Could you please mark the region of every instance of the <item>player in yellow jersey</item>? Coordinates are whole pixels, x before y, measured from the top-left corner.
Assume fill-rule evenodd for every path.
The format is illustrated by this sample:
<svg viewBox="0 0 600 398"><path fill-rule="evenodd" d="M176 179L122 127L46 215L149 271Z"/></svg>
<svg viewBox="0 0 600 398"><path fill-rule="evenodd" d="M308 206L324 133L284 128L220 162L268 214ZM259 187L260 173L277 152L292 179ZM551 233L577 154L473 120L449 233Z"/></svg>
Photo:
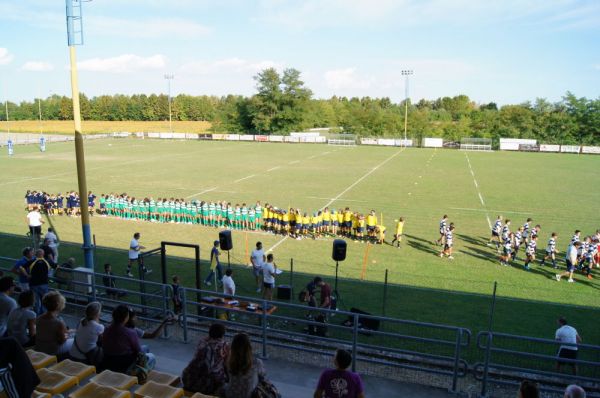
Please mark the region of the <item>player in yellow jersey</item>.
<svg viewBox="0 0 600 398"><path fill-rule="evenodd" d="M404 223L404 221L403 217L400 217L397 222L393 241L391 243L393 246L396 241L397 245L397 248L400 248L400 244L402 239Z"/></svg>
<svg viewBox="0 0 600 398"><path fill-rule="evenodd" d="M306 212L305 212L302 218L302 236L306 236L311 227L310 226L310 218Z"/></svg>
<svg viewBox="0 0 600 398"><path fill-rule="evenodd" d="M326 207L322 212L322 228L324 233L329 234L331 233L331 214L328 207Z"/></svg>
<svg viewBox="0 0 600 398"><path fill-rule="evenodd" d="M356 238L362 242L364 242L364 234L366 221L364 215L362 214L358 214L356 218L356 222L357 226L356 229Z"/></svg>
<svg viewBox="0 0 600 398"><path fill-rule="evenodd" d="M290 216L286 211L282 211L281 217L282 221L282 233L284 234L288 234L290 230Z"/></svg>
<svg viewBox="0 0 600 398"><path fill-rule="evenodd" d="M343 214L343 220L344 222L342 230L342 234L346 235L349 237L351 236L352 222L352 217L353 215L349 208L350 207L346 207Z"/></svg>
<svg viewBox="0 0 600 398"><path fill-rule="evenodd" d="M375 240L376 238L376 231L375 231L377 224L377 218L374 210L371 210L369 214L367 215L366 220L367 229L368 235L370 239Z"/></svg>
<svg viewBox="0 0 600 398"><path fill-rule="evenodd" d="M354 239L356 239L358 232L358 222L359 216L358 212L354 212L353 214L352 212L352 221L351 219L352 227L352 235Z"/></svg>
<svg viewBox="0 0 600 398"><path fill-rule="evenodd" d="M341 235L343 235L344 219L344 213L342 209L339 209L337 213L337 221L338 223L335 234L337 235L338 231Z"/></svg>

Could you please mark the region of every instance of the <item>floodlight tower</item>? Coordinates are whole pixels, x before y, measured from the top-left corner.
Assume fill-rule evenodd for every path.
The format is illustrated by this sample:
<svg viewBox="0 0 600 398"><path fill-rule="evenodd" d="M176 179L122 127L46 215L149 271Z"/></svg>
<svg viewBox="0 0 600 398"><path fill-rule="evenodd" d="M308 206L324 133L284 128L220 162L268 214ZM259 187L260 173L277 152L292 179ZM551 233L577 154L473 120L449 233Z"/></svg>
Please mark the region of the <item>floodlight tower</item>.
<svg viewBox="0 0 600 398"><path fill-rule="evenodd" d="M70 68L75 136L75 148L81 215L85 267L94 271L93 256L93 250L89 211L88 194L86 177L83 138L81 126L81 122L76 54L75 46L83 44L82 0L66 0L66 19L68 39L68 43L70 55Z"/></svg>
<svg viewBox="0 0 600 398"><path fill-rule="evenodd" d="M169 129L171 133L173 132L172 127L172 121L171 100L171 80L175 79L173 74L165 74L164 77L167 80L168 84L168 98L169 118Z"/></svg>
<svg viewBox="0 0 600 398"><path fill-rule="evenodd" d="M413 70L402 70L401 73L405 78L405 110L404 131L404 144L406 147L407 141L407 123L408 109L409 87L409 76L413 74Z"/></svg>

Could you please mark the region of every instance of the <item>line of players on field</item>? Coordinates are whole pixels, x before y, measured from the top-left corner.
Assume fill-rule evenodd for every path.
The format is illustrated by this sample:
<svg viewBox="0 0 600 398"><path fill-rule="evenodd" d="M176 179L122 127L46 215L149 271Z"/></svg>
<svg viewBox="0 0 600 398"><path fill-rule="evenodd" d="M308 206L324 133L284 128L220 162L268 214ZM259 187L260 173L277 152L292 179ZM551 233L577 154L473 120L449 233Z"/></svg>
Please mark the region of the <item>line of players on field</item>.
<svg viewBox="0 0 600 398"><path fill-rule="evenodd" d="M542 228L539 224L532 226L532 219L528 218L524 225L519 227L514 233L510 231L511 220L507 219L503 222L502 217L498 216L491 230L491 237L487 245L495 244L497 251L500 255L499 260L502 265L508 266L510 261L516 261L520 246L525 246L525 257L524 268L530 270L530 265L536 261L538 236ZM568 247L566 254L567 271L563 276L569 276L569 281L573 282L572 275L575 269L582 271L587 278L592 279L591 270L599 266L600 230L596 231L595 235L589 235L582 239L580 230L575 230ZM545 265L547 261L551 261L554 270L559 268L556 262L558 234L553 231L548 240L544 256L540 261L540 265ZM563 274L559 274L556 279L559 280Z"/></svg>
<svg viewBox="0 0 600 398"><path fill-rule="evenodd" d="M263 208L260 201L253 205L248 206L244 203L233 206L231 202L221 201L213 202L172 198L159 198L155 200L151 197L138 200L125 194L101 194L99 199L90 191L88 195L89 212L93 215L97 210L99 214L123 219L167 223L195 224L216 227L224 227L241 230L264 230L278 234L288 235L299 240L305 237L318 238L325 235L346 236L359 241L368 240L383 244L386 228L378 223L378 219L373 209L367 215L351 211L348 207L338 210L326 208L313 213L303 212L299 209L281 209L266 203ZM63 215L76 216L80 215L80 201L77 192L69 192L66 196L35 191L27 191L25 196L29 211L35 206L49 215ZM399 219L399 225L403 225L403 220Z"/></svg>

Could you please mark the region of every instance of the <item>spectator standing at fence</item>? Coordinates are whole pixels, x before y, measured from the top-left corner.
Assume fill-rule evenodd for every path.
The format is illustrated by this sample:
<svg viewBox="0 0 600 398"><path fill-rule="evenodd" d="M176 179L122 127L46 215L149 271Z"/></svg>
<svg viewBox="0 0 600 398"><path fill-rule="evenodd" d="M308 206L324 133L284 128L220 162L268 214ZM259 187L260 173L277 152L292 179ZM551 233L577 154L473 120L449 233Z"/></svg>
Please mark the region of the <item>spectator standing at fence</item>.
<svg viewBox="0 0 600 398"><path fill-rule="evenodd" d="M29 275L28 271L31 265L35 260L34 254L34 250L29 247L25 247L22 252L22 258L15 263L13 267L12 272L16 274L18 279L17 285L21 291L21 292L29 290Z"/></svg>
<svg viewBox="0 0 600 398"><path fill-rule="evenodd" d="M321 308L330 309L332 305L332 295L331 297L332 291L331 286L323 280L321 278L318 285L320 289L320 296L319 307Z"/></svg>
<svg viewBox="0 0 600 398"><path fill-rule="evenodd" d="M193 358L183 371L181 378L186 391L197 392L210 395L218 393L221 388L227 380L227 375L225 369L225 365L229 356L229 344L224 340L225 328L222 324L212 324L209 329L208 336L200 340Z"/></svg>
<svg viewBox="0 0 600 398"><path fill-rule="evenodd" d="M40 212L38 206L34 206L32 210L27 214L27 219L30 233L34 241L34 245L36 248L39 244L39 240L42 232L41 228L44 221Z"/></svg>
<svg viewBox="0 0 600 398"><path fill-rule="evenodd" d="M36 298L34 308L35 312L39 315L45 311L42 301L43 297L48 293L49 274L52 267L44 257L44 252L41 248L36 251L36 260L31 265L29 271L29 287L35 294Z"/></svg>
<svg viewBox="0 0 600 398"><path fill-rule="evenodd" d="M39 248L43 250L44 252L44 259L50 264L52 268L56 268L57 264L54 257L54 253L52 249L49 245L49 243L50 243L48 238L44 238L42 245L41 244Z"/></svg>
<svg viewBox="0 0 600 398"><path fill-rule="evenodd" d="M256 249L251 253L250 262L251 260L253 274L255 277L257 289L257 293L260 293L263 281L262 269L265 259L263 247L260 241L256 243Z"/></svg>
<svg viewBox="0 0 600 398"><path fill-rule="evenodd" d="M142 272L147 274L153 272L145 267L140 256L140 251L146 248L140 244L139 241L141 237L141 233L135 232L130 243L128 257L129 258L128 263L126 274L129 277L133 277L131 270L133 264L137 262L137 265L142 267Z"/></svg>
<svg viewBox="0 0 600 398"><path fill-rule="evenodd" d="M17 303L11 296L14 292L15 284L13 278L8 276L0 278L0 338L4 336L7 331L8 319L9 315L13 310L17 308Z"/></svg>
<svg viewBox="0 0 600 398"><path fill-rule="evenodd" d="M225 275L222 280L223 286L223 293L228 296L235 296L236 286L234 281L232 277L233 273L233 269L227 269L225 273Z"/></svg>
<svg viewBox="0 0 600 398"><path fill-rule="evenodd" d="M210 257L211 271L205 279L205 283L208 287L212 285L211 279L212 281L215 275L215 269L217 272L217 281L220 286L222 283L223 273L219 258L221 252L218 250L219 244L219 240L215 240L212 248Z"/></svg>
<svg viewBox="0 0 600 398"><path fill-rule="evenodd" d="M35 325L37 316L32 309L35 299L35 294L29 290L20 293L17 301L19 306L11 311L8 317L7 327L8 329L8 335L14 337L22 346L27 347L35 345L36 325Z"/></svg>
<svg viewBox="0 0 600 398"><path fill-rule="evenodd" d="M273 289L275 285L275 279L277 267L274 261L274 257L272 253L267 254L267 261L263 265L262 269L263 275L263 299L272 300L272 295Z"/></svg>
<svg viewBox="0 0 600 398"><path fill-rule="evenodd" d="M364 398L364 389L362 381L358 374L348 370L352 362L352 354L346 350L338 349L334 358L335 369L324 370L321 374L313 398Z"/></svg>
<svg viewBox="0 0 600 398"><path fill-rule="evenodd" d="M116 281L113 273L111 264L107 263L104 264L104 268L103 285L104 285L106 294L109 299L117 299L119 294L118 290L116 288Z"/></svg>
<svg viewBox="0 0 600 398"><path fill-rule="evenodd" d="M49 240L48 241L48 246L52 249L53 253L54 260L57 264L59 262L58 255L58 249L59 243L58 238L54 231L53 227L49 227L45 236L45 239Z"/></svg>
<svg viewBox="0 0 600 398"><path fill-rule="evenodd" d="M520 385L518 392L517 398L539 398L540 394L539 392L539 388L538 384L532 381L528 380L523 380Z"/></svg>
<svg viewBox="0 0 600 398"><path fill-rule="evenodd" d="M177 314L181 313L183 307L182 296L182 289L180 285L180 281L178 276L174 275L172 278L172 282L171 286L172 290L172 295L173 293L172 299L174 307L174 313Z"/></svg>
<svg viewBox="0 0 600 398"><path fill-rule="evenodd" d="M577 344L581 344L582 340L575 328L569 325L567 321L563 316L558 319L559 328L556 330L555 339L563 344L559 348L558 357L571 360L577 360L578 349ZM568 363L568 365L572 367L573 374L577 375L577 365L574 363ZM561 371L562 365L567 363L559 359L557 363L557 371Z"/></svg>

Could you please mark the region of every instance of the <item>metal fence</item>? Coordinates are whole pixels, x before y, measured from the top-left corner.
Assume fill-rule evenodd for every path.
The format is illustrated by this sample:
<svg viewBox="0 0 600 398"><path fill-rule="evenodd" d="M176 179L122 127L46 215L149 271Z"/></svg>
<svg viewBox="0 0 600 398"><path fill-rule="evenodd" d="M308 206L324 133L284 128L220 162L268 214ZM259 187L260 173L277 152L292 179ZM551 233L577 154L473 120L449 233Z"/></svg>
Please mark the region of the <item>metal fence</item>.
<svg viewBox="0 0 600 398"><path fill-rule="evenodd" d="M600 346L580 344L578 360L563 360L567 365L574 364L578 366L578 376L560 372L555 369L560 343L551 340L490 331L478 333L475 345L471 343L471 331L467 328L367 314L359 312L323 309L295 304L290 301L268 301L242 295L233 298L239 302L239 308L228 307L214 300L232 300L219 292L181 287L182 310L177 314L178 326L166 326L163 337L189 342L193 334L204 333L210 324L217 319L228 326L231 332L246 331L258 346L263 357L267 356L269 348L282 348L323 355L333 355L332 347L344 347L353 353L352 369L362 366L379 365L393 369L402 369L444 376L449 391L460 392L459 381L472 373L475 383L480 383L480 396L488 396L492 385L515 389L522 379L534 379L549 393L559 393L568 384L575 383L583 385L591 397L600 397ZM68 305L80 314L87 303L94 300L101 301L106 311L123 302L135 309L141 319L149 323L160 323L163 318L174 316L173 291L170 285L147 279L143 280L82 270L63 269L52 277L51 287L60 290L68 300ZM8 272L17 259L0 256L0 269ZM304 284L308 279L305 275L290 275L290 285ZM255 311L247 310L248 303L254 304ZM272 313L260 310L277 307ZM117 288L111 287L111 277L116 283ZM351 294L345 288L343 294Z"/></svg>

